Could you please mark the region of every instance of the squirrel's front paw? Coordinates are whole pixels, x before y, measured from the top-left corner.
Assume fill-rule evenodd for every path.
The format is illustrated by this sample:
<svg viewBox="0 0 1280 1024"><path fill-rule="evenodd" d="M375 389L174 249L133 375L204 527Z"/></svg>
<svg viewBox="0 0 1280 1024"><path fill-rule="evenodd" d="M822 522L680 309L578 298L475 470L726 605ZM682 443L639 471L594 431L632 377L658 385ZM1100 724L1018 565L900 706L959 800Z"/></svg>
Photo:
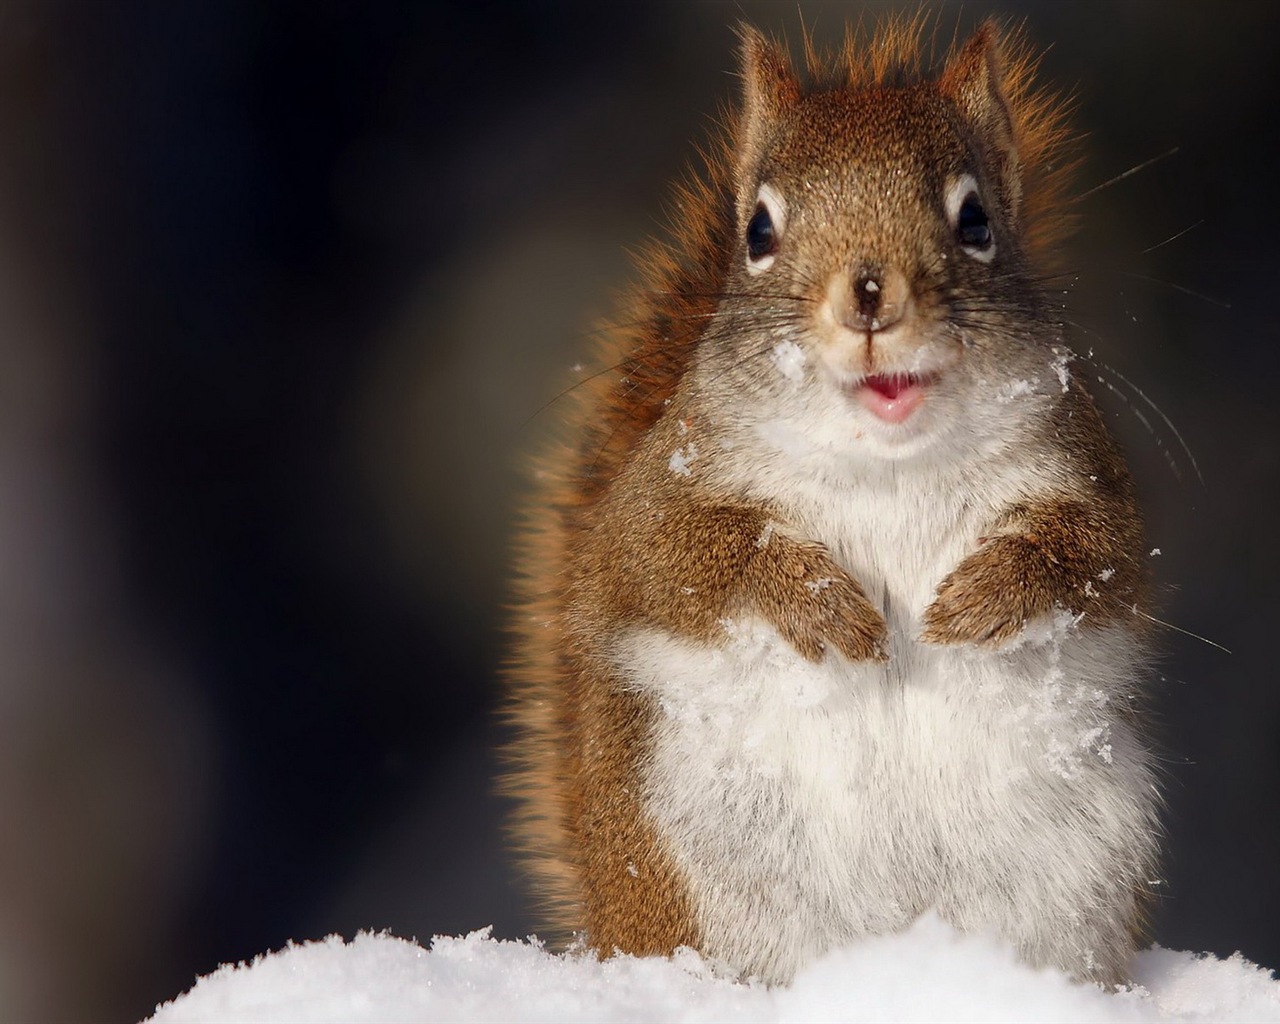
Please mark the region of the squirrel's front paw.
<svg viewBox="0 0 1280 1024"><path fill-rule="evenodd" d="M1003 535L984 542L980 549L967 557L939 585L935 599L924 612L921 639L927 643L944 644L970 643L997 647L1016 637L1031 618L1050 612L1054 606L1056 597L1050 558L1032 538L1024 535Z"/></svg>
<svg viewBox="0 0 1280 1024"><path fill-rule="evenodd" d="M806 659L819 662L830 644L850 660L886 660L887 627L881 614L873 607L854 578L832 560L822 545L774 537L753 571L748 585L752 601L788 642Z"/></svg>

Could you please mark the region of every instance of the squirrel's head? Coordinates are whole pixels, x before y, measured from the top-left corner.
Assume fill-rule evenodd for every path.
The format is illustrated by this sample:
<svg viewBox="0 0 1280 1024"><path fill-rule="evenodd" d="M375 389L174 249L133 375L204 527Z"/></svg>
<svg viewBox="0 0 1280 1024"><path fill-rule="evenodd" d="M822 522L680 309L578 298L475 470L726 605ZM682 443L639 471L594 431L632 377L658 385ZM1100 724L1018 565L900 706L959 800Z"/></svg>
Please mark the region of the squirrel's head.
<svg viewBox="0 0 1280 1024"><path fill-rule="evenodd" d="M1057 183L1052 159L1064 136L1061 107L1029 89L1031 62L1021 45L1010 60L995 25L986 22L931 78L910 74L919 65L920 25L892 25L865 49L849 43L834 67L821 65L809 50L813 88L804 88L786 52L750 27L742 30L743 103L732 153L737 246L725 280L724 337L756 324L791 353L786 376L814 375L861 410L856 414L892 443L905 442L974 399L977 383L1025 373L1029 381L1047 349L1042 297L1032 274L1044 242L1045 210Z"/></svg>

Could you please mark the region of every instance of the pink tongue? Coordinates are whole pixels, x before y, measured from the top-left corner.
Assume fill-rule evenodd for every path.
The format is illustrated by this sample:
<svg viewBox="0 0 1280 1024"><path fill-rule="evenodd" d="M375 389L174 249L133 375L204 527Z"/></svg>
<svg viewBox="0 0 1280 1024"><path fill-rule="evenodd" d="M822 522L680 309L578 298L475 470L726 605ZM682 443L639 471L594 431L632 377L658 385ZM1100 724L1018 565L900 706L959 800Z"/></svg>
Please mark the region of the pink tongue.
<svg viewBox="0 0 1280 1024"><path fill-rule="evenodd" d="M864 385L891 401L897 398L901 392L915 385L916 379L911 375L899 374L891 375L875 375L867 377L864 381Z"/></svg>
<svg viewBox="0 0 1280 1024"><path fill-rule="evenodd" d="M898 424L905 422L924 401L924 390L922 378L912 373L871 375L862 381L856 392L859 402L877 418L887 423Z"/></svg>

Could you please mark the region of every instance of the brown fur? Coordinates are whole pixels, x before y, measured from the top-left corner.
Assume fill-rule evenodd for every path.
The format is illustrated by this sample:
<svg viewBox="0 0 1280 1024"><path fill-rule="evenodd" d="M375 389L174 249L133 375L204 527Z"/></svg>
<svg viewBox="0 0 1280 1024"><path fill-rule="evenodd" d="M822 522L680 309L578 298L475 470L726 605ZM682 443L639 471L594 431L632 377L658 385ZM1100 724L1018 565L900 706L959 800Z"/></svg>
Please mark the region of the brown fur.
<svg viewBox="0 0 1280 1024"><path fill-rule="evenodd" d="M1012 639L1030 619L1063 607L1080 611L1091 628L1119 620L1133 624L1135 609L1146 605L1146 569L1137 556L1144 550L1143 526L1127 470L1088 396L1076 385L1053 425L1060 442L1089 462L1092 490L1074 497L1024 503L1009 509L978 550L963 561L939 586L936 600L926 611L923 638L926 642L996 645Z"/></svg>
<svg viewBox="0 0 1280 1024"><path fill-rule="evenodd" d="M766 509L746 505L740 499L708 493L699 483L672 472L662 458L648 453L683 447L687 450L709 449L711 444L690 421L671 420L659 425L660 438L621 472L619 483L594 513L601 526L586 551L578 590L571 592L569 607L574 620L651 624L711 644L724 635L720 620L746 609L764 616L808 659L819 661L829 641L850 659L881 658L886 626L855 580L818 545L793 539L774 526ZM805 585L816 578L830 581L820 588ZM642 505L632 501L635 493L649 496ZM629 567L625 575L610 569L618 564ZM668 422L678 423L673 437Z"/></svg>
<svg viewBox="0 0 1280 1024"><path fill-rule="evenodd" d="M604 337L597 361L609 370L587 380L569 396L565 437L540 462L518 549L516 647L508 672L514 692L507 715L518 730L505 789L521 804L514 832L544 903L544 923L555 940L583 928L592 946L638 953L666 952L699 939L684 887L644 813L637 783L653 709L617 679L597 624L636 621L669 627L685 635L713 642L720 619L747 607L763 615L806 657L817 660L831 643L851 659L882 658L885 624L858 585L820 546L769 528L769 512L714 495L691 497L685 480L654 461L635 461L636 446L652 429L676 430L672 416L663 417L710 321L739 240L736 216L752 154L763 152L769 111L797 102L802 90L788 60L753 29L743 29L746 106L706 158L706 171L678 188L672 208L672 240L647 247L638 259L641 281ZM1134 593L1137 568L1120 556L1130 536L1121 514L1114 548L1091 549L1086 496L1079 503L1014 510L1002 530L947 578L929 615L929 640L999 640L1032 615L1082 591L1086 582L1111 567L1124 586L1109 588L1105 614L1118 614L1114 593ZM939 90L960 106L1003 121L1006 140L991 157L1004 163L1025 253L1041 267L1064 228L1064 105L1032 82L1036 62L1023 36L986 25L964 50L953 50ZM924 19L886 21L870 40L851 33L839 53L823 57L805 40L808 73L819 88L875 89L918 78L928 59ZM671 448L697 439L697 423L670 437ZM1011 595L997 606L980 598L994 586ZM831 581L820 588L804 585L816 578Z"/></svg>

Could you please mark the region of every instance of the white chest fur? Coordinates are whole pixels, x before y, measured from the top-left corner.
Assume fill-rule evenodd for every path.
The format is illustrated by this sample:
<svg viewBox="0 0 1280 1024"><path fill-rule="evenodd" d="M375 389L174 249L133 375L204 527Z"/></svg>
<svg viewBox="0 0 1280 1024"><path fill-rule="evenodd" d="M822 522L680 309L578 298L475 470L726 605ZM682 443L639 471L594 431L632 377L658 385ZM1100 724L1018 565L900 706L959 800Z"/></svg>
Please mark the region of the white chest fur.
<svg viewBox="0 0 1280 1024"><path fill-rule="evenodd" d="M1017 944L1026 959L1088 974L1094 962L1113 960L1151 860L1154 795L1146 756L1129 723L1139 652L1122 628L1086 629L1065 611L1001 651L923 645L916 639L922 614L940 581L975 544L992 511L948 498L924 479L908 494L898 486L835 494L820 489L796 505L797 528L828 547L886 614L892 638L887 664L851 664L832 652L820 665L804 661L762 621L726 622L727 644L714 649L648 628L622 637L618 659L632 686L656 699L660 712L645 781L648 809L691 889L707 952L768 981L785 981L813 955L858 935L895 930L931 907L961 928L995 930Z"/></svg>

